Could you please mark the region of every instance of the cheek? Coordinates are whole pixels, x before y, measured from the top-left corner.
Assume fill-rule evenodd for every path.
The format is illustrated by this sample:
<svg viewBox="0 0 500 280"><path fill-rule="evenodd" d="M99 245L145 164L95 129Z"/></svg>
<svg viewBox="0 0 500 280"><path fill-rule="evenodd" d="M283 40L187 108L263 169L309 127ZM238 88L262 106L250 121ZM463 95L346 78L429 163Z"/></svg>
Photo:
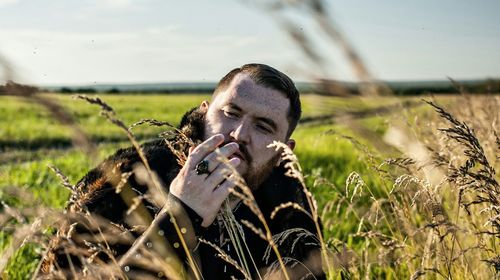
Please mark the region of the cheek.
<svg viewBox="0 0 500 280"><path fill-rule="evenodd" d="M267 154L271 154L274 150L273 148L268 148L269 145L272 144L275 139L274 137L268 136L259 132L255 131L254 134L254 142L256 147L260 150Z"/></svg>
<svg viewBox="0 0 500 280"><path fill-rule="evenodd" d="M220 117L212 112L208 112L205 118L205 130L208 134L212 135L221 131L222 127L222 123Z"/></svg>
<svg viewBox="0 0 500 280"><path fill-rule="evenodd" d="M233 130L236 125L234 121L232 120L227 118L222 114L213 113L213 114L208 115L208 113L206 117L205 128L206 133L209 134L213 135L219 133L223 134L227 136Z"/></svg>
<svg viewBox="0 0 500 280"><path fill-rule="evenodd" d="M269 144L272 144L273 140L273 139L267 137L263 138L262 138L255 142L255 152L256 156L254 157L255 161L254 164L258 165L260 164L264 164L274 157L277 153L274 148L268 148Z"/></svg>

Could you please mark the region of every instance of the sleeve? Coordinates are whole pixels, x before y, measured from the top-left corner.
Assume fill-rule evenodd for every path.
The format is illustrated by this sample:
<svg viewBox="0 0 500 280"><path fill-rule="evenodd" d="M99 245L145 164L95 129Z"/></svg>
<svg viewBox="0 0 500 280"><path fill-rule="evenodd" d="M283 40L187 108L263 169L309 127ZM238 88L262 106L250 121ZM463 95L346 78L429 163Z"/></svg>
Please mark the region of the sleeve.
<svg viewBox="0 0 500 280"><path fill-rule="evenodd" d="M203 232L202 218L194 211L177 198L168 192L165 206L161 209L148 201L147 186L133 175L128 178L128 193L132 202L140 200L141 204L131 211L130 203L125 203L122 193L116 190L124 173L133 171L134 165L140 160L133 147L119 151L92 170L78 183L77 193L73 193L66 211L61 220L56 234L52 237L47 253L42 262L41 273L75 278L75 274L86 273L90 271L103 271L102 267L108 267L108 271L117 275L107 275L111 277L125 273L135 278L154 273L155 277L163 273L163 270L170 265L162 262L175 258L181 267L175 267L179 271L183 270L189 273L188 260L199 263L193 253L197 246L197 237ZM152 169L157 171L158 175L163 182L169 183L178 171L177 161L165 147L151 146L143 148ZM141 211L147 212L155 224L145 223L135 223L133 217ZM127 264L123 259L141 238L144 242Z"/></svg>
<svg viewBox="0 0 500 280"><path fill-rule="evenodd" d="M201 272L201 262L196 250L198 245L198 238L205 229L201 226L202 219L197 213L172 194L169 194L165 206L157 215L149 227L136 241L132 247L125 254L121 260L122 266L126 266L135 272L146 272L155 275L174 271L178 272L180 277L189 279L196 278L193 274ZM152 266L150 262L145 262L152 253L155 255L156 260L161 260L164 262ZM174 268L163 271L160 270L169 266Z"/></svg>

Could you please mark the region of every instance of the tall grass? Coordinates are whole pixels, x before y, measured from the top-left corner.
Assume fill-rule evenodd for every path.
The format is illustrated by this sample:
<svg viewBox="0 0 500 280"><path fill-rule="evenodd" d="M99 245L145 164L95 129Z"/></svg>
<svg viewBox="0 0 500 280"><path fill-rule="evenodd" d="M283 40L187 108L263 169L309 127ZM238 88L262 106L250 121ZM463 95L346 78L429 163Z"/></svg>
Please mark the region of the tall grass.
<svg viewBox="0 0 500 280"><path fill-rule="evenodd" d="M471 96L465 95L452 101L449 108L468 100L468 107L448 111L432 102L423 111L421 107L407 114L411 118L398 118L386 124L385 141L400 150L396 157L387 158L367 142L353 135L345 135L339 131L323 130L322 138L340 138L333 143L350 143L358 149L357 155L360 165L350 165L354 170L343 175L346 182L340 181L330 170L319 169L312 159L307 158L318 145L310 141L312 149L298 149L299 158L303 157L306 164L304 177L295 166L289 174L301 179L319 199L318 203L311 201L324 225L324 240L319 240L323 249L320 263L330 279L346 277L357 278L420 278L486 279L497 277L499 262L497 242L499 236L498 165L498 152L500 148L497 131L499 97L493 96ZM46 207L23 207L15 202L20 207L11 207L4 203L2 214L2 222L10 233L2 261L7 273L4 277L26 277L26 274L15 276L16 265L26 262L30 264L29 273L33 273L40 258L49 246L51 228L61 224L55 217L66 219L65 214ZM126 266L105 270L89 266L94 276L103 274L124 277L123 270ZM247 272L252 260L230 260L226 255L227 261ZM140 249L141 256L151 263L161 266L159 255L147 255ZM20 201L31 200L30 194L19 191L10 195ZM272 245L276 242L268 233L254 229ZM238 238L236 225L234 239L242 250L246 250L244 240ZM96 252L103 252L105 246L96 244L87 249ZM63 180L64 185L74 192L69 181L60 172L56 172ZM109 229L105 222L101 222L102 232L115 232L122 229ZM254 205L249 192L244 197L249 205ZM162 273L169 275L177 266L164 266L171 268ZM289 271L285 259L281 265L283 271ZM96 255L85 252L84 256L95 260ZM289 159L298 164L292 154L288 154ZM294 205L283 205L281 207L297 207ZM328 149L318 154L328 154ZM462 119L471 119L471 124Z"/></svg>
<svg viewBox="0 0 500 280"><path fill-rule="evenodd" d="M497 134L498 108L499 98L494 96L472 98L467 95L457 100L457 105L465 99L469 101L469 109L459 107L452 113L429 101L436 112L428 115L409 126L410 120L403 125L391 126L385 136L386 140L402 151L401 157L382 160L365 149L365 161L369 162L372 168L370 173L381 179L377 185L365 183L362 175L354 172L346 179L345 189L319 177L315 181L316 186L330 187L338 193L322 206L328 244L334 245L342 256L348 255L351 259L340 261L347 265L350 274L356 278L409 278L416 279L420 277L452 279L489 279L498 277L499 269L498 263L499 211L498 159L499 146ZM470 124L460 119L469 112L475 112L474 120ZM351 254L341 253L345 247Z"/></svg>

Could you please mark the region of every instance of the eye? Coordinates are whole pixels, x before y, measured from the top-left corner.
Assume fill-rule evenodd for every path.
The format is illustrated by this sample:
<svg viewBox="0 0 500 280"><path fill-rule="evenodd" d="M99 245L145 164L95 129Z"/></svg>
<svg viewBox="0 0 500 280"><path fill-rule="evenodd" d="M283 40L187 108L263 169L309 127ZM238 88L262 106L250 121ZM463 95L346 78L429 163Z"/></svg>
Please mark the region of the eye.
<svg viewBox="0 0 500 280"><path fill-rule="evenodd" d="M239 118L239 114L236 112L229 110L223 110L224 115L230 118Z"/></svg>
<svg viewBox="0 0 500 280"><path fill-rule="evenodd" d="M273 131L265 125L261 124L257 124L256 126L258 130L264 133L265 134L271 134Z"/></svg>

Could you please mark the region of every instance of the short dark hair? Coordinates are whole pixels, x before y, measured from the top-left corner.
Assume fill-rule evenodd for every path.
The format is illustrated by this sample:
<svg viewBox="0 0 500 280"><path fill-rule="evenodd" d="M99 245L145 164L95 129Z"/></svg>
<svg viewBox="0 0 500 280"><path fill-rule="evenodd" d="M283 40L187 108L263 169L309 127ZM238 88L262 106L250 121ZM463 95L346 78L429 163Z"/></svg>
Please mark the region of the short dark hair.
<svg viewBox="0 0 500 280"><path fill-rule="evenodd" d="M290 101L290 107L287 116L289 124L287 134L287 138L289 138L296 127L301 116L301 105L299 92L291 79L287 75L272 67L264 64L251 63L232 70L221 79L217 85L212 96L212 99L228 87L235 76L240 73L246 73L256 84L282 92Z"/></svg>

